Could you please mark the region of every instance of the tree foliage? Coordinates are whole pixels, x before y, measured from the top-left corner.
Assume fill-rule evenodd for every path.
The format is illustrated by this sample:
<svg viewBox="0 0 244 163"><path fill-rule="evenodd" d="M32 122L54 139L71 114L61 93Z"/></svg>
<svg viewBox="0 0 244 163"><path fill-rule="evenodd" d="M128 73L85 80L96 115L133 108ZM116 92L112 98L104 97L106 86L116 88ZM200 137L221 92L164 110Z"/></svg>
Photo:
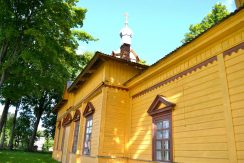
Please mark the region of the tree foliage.
<svg viewBox="0 0 244 163"><path fill-rule="evenodd" d="M27 107L23 107L21 113L20 111L20 115L17 119L16 127L15 132L15 146L16 146L20 149L27 149L30 137L31 137L31 133L33 132L33 119L34 117L31 110Z"/></svg>
<svg viewBox="0 0 244 163"><path fill-rule="evenodd" d="M1 9L0 14L1 21L0 28L0 45L1 49L0 54L0 71L2 82L0 86L9 78L12 76L17 76L22 73L25 77L29 77L25 72L35 73L40 75L41 79L42 75L49 74L50 69L53 71L63 72L67 76L69 75L67 68L73 64L75 56L75 51L78 46L78 40L86 42L94 39L88 34L80 29L83 25L83 20L87 9L80 8L76 6L76 0L62 1L64 0L40 0L32 1L26 0L20 1L14 0L10 1L4 0L0 2ZM50 65L54 65L55 69L50 68ZM32 78L39 82L36 78Z"/></svg>
<svg viewBox="0 0 244 163"><path fill-rule="evenodd" d="M73 64L73 68L72 66L69 71L71 75L70 80L73 81L77 76L85 67L87 64L91 59L94 55L94 52L87 51L82 54L76 56L76 60L74 66Z"/></svg>
<svg viewBox="0 0 244 163"><path fill-rule="evenodd" d="M182 41L182 43L186 43L189 42L208 29L219 22L228 15L229 15L229 13L225 5L221 4L222 3L218 3L214 5L211 12L206 16L205 16L201 22L194 25L190 25L189 30L189 32L185 34L185 38Z"/></svg>
<svg viewBox="0 0 244 163"><path fill-rule="evenodd" d="M33 141L36 137L37 129L40 119L43 115L49 115L53 107L61 97L67 80L73 80L80 68L81 70L90 58L90 55L76 55L76 50L78 46L78 41L86 42L96 40L92 36L82 30L83 22L87 10L76 6L77 0L38 0L34 1L24 0L1 0L0 3L0 91L0 98L11 101L11 105L21 100L21 108L20 115L17 119L15 142L20 143L24 148L33 146ZM51 121L47 120L47 124L53 121L53 116L47 116ZM53 127L46 130L53 132Z"/></svg>

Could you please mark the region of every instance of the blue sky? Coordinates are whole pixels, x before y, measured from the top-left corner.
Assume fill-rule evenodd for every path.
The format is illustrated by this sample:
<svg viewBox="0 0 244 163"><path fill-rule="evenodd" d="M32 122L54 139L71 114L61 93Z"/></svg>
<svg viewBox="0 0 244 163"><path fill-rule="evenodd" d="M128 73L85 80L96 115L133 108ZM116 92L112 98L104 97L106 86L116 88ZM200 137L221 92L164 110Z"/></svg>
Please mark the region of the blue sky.
<svg viewBox="0 0 244 163"><path fill-rule="evenodd" d="M81 42L78 50L79 54L83 51L100 51L109 55L113 50L117 50L120 46L120 40L119 33L124 24L124 13L129 13L129 27L133 30L132 47L137 53L141 59L146 60L148 64L152 64L176 48L181 45L181 41L184 37L184 35L188 30L189 25L197 23L201 21L203 17L209 13L214 5L216 3L220 2L226 5L231 13L235 8L234 0L189 0L185 1L181 0L122 0L81 0L77 5L88 9L84 23L83 30L89 33L100 40L88 44Z"/></svg>
<svg viewBox="0 0 244 163"><path fill-rule="evenodd" d="M132 47L137 53L141 59L146 60L148 64L152 64L176 48L181 45L181 41L188 30L189 25L200 22L207 13L211 11L213 5L218 2L221 2L228 7L229 11L233 11L235 8L234 0L189 0L185 1L181 0L136 0L81 0L77 5L88 9L84 23L83 29L100 40L88 44L81 42L78 50L79 54L83 51L100 51L107 54L111 54L112 51L118 49L120 45L120 40L119 33L124 24L124 13L129 13L129 26L133 31ZM0 115L4 107L0 104ZM14 108L10 107L10 112L14 113Z"/></svg>

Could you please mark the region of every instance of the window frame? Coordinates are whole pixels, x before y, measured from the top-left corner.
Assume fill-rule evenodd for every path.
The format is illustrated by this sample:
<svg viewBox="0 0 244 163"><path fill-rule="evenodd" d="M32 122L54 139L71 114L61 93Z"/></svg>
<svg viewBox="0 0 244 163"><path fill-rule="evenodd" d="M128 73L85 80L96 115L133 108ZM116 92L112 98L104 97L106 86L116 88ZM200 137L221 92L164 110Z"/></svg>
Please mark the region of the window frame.
<svg viewBox="0 0 244 163"><path fill-rule="evenodd" d="M83 150L83 155L90 155L91 153L91 139L92 135L93 121L93 116L91 115L86 117L86 122L84 135ZM86 139L87 132L88 126L87 128L88 124L89 121L92 121L91 126L89 126L91 129L90 138L89 136L90 140L89 139L90 143L90 150L88 147L89 153L84 153L86 148L85 145L85 144L87 140Z"/></svg>
<svg viewBox="0 0 244 163"><path fill-rule="evenodd" d="M152 153L153 161L168 162L173 162L173 149L172 132L172 112L171 110L167 110L169 111L162 112L158 114L154 114L152 117L153 127L152 147ZM169 160L157 160L156 156L157 152L156 145L158 139L157 138L157 129L156 124L158 121L162 121L166 119L169 120L169 139L165 139L163 138L158 140L164 141L167 140L169 141L169 150L163 150L163 148L162 147L161 152L165 151L169 151ZM164 130L166 129L161 129Z"/></svg>
<svg viewBox="0 0 244 163"><path fill-rule="evenodd" d="M75 112L74 116L73 117L73 122L75 122L75 124L73 136L72 152L72 153L76 153L78 148L78 144L80 129L80 116L81 114L79 109L78 108Z"/></svg>
<svg viewBox="0 0 244 163"><path fill-rule="evenodd" d="M61 130L60 132L61 128L61 122L59 122L57 127L58 131L57 137L58 135L56 143L56 150L59 150L59 142L60 136Z"/></svg>
<svg viewBox="0 0 244 163"><path fill-rule="evenodd" d="M92 103L90 102L88 102L84 110L83 115L86 119L85 129L83 141L83 149L82 151L83 155L88 155L88 157L91 153L91 140L92 136L93 120L93 115L95 111L95 109ZM85 154L84 152L86 148L85 147L86 137L87 133L87 129L89 128L87 128L88 122L91 120L92 121L91 126L88 126L91 127L90 140L90 146L89 153L87 153Z"/></svg>
<svg viewBox="0 0 244 163"><path fill-rule="evenodd" d="M72 120L72 117L70 113L67 113L65 117L64 116L62 124L63 128L63 134L62 138L61 151L63 151L64 142L66 130L66 127L71 124Z"/></svg>
<svg viewBox="0 0 244 163"><path fill-rule="evenodd" d="M65 134L66 130L66 126L64 126L63 129L62 143L61 146L61 151L63 151L64 144Z"/></svg>
<svg viewBox="0 0 244 163"><path fill-rule="evenodd" d="M150 106L147 112L148 112L149 116L153 117L152 118L152 159L153 161L166 162L173 162L173 148L172 123L172 111L175 105L175 104L166 99L165 97L161 95L157 95L156 97ZM169 160L157 160L156 157L156 150L157 152L156 145L157 140L156 137L157 130L156 125L157 121L162 120L162 121L165 119L169 119L169 143L170 147L168 151L169 151ZM161 144L161 151L165 151L167 150L162 150L162 142ZM163 143L164 138L160 139ZM163 108L162 106L161 104L163 104ZM163 128L162 130L164 130Z"/></svg>
<svg viewBox="0 0 244 163"><path fill-rule="evenodd" d="M75 121L75 125L73 139L72 149L72 153L76 154L75 153L77 152L78 146L79 133L80 127L80 121Z"/></svg>

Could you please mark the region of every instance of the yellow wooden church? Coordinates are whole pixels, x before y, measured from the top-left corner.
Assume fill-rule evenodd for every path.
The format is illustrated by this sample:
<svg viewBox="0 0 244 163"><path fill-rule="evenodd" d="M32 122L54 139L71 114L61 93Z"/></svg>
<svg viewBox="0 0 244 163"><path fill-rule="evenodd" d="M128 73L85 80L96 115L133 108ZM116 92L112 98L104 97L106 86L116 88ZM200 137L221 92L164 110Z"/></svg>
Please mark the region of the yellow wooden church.
<svg viewBox="0 0 244 163"><path fill-rule="evenodd" d="M244 163L244 8L242 7L244 0L236 0L238 9L218 24L211 28L189 43L185 44L158 61L149 67L138 63L139 58L130 46L131 32L127 22L121 32L122 45L120 51L107 55L97 52L86 67L78 76L74 82L68 83L62 100L54 110L58 113L53 151L53 158L64 163L172 163Z"/></svg>

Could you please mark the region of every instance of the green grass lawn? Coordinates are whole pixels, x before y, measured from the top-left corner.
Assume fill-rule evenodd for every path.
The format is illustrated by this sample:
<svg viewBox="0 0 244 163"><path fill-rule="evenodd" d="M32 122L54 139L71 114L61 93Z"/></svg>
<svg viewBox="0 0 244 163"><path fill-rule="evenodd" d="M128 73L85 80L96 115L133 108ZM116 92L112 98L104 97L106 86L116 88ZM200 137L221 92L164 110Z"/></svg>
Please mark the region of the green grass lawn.
<svg viewBox="0 0 244 163"><path fill-rule="evenodd" d="M3 150L5 151L0 151L0 163L58 163L58 162L52 159L51 154L47 153L35 153L19 151L7 151Z"/></svg>

